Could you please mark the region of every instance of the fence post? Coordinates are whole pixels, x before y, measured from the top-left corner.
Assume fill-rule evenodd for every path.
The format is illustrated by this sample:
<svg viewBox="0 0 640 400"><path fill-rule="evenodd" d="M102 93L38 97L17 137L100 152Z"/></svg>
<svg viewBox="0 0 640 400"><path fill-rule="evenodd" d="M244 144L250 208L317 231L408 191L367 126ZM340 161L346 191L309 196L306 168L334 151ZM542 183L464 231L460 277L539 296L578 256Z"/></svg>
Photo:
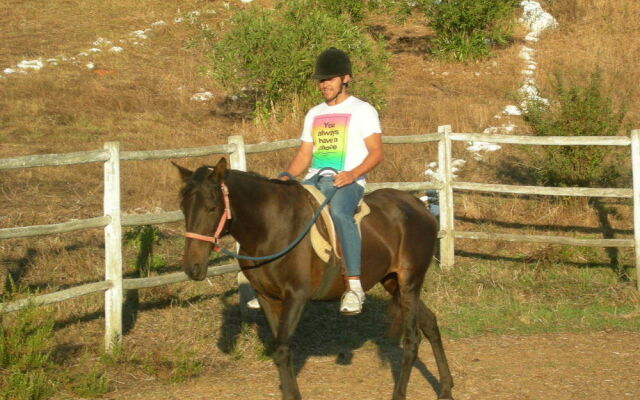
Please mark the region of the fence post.
<svg viewBox="0 0 640 400"><path fill-rule="evenodd" d="M245 147L243 136L240 135L228 136L228 144L235 144L235 150L230 153L230 160L231 168L243 171L247 171ZM255 294L246 277L242 271L238 273L237 278L239 298L239 302L241 313L246 313L246 303L254 298ZM240 250L238 243L236 246L236 251Z"/></svg>
<svg viewBox="0 0 640 400"><path fill-rule="evenodd" d="M440 264L442 268L452 267L454 264L454 211L453 192L451 183L452 179L451 165L452 161L452 142L449 136L451 129L450 125L438 126L438 133L442 133L443 137L439 142L438 147L438 162L439 174L442 181L442 187L439 191L440 219L440 227L443 232L443 236L440 242Z"/></svg>
<svg viewBox="0 0 640 400"><path fill-rule="evenodd" d="M640 130L631 130L631 151L633 186L633 215L634 237L635 265L636 269L637 289L640 290Z"/></svg>
<svg viewBox="0 0 640 400"><path fill-rule="evenodd" d="M120 200L120 154L118 142L107 142L103 147L110 152L110 158L104 163L104 215L111 217L110 223L104 227L105 237L105 280L111 282L112 286L105 293L105 348L107 352L111 352L115 346L121 344L122 334L123 279L122 274L122 234Z"/></svg>
<svg viewBox="0 0 640 400"><path fill-rule="evenodd" d="M245 146L243 136L240 135L228 136L228 144L235 145L235 149L229 154L231 168L243 171L246 171L247 168L246 163L246 159Z"/></svg>

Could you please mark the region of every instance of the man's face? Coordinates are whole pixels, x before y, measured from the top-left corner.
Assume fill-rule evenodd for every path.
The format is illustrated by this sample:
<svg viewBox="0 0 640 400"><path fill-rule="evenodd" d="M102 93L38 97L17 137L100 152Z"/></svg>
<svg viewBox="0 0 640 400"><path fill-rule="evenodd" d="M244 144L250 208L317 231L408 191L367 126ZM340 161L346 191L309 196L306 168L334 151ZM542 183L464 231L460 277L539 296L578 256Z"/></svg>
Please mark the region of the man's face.
<svg viewBox="0 0 640 400"><path fill-rule="evenodd" d="M319 87L323 97L326 100L334 99L337 96L341 89L342 83L347 83L350 77L348 76L339 76L322 80L319 81Z"/></svg>

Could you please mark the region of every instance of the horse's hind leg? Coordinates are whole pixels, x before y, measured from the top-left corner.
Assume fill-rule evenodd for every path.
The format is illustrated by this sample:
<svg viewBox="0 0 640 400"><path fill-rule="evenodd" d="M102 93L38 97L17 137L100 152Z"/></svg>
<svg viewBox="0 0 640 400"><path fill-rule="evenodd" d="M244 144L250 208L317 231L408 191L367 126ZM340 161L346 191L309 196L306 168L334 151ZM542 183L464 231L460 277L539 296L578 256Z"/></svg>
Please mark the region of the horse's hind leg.
<svg viewBox="0 0 640 400"><path fill-rule="evenodd" d="M440 380L440 392L437 399L452 399L452 395L451 391L453 386L453 381L445 354L435 314L425 305L423 301L418 299L417 306L417 317L420 328L430 342L439 372Z"/></svg>
<svg viewBox="0 0 640 400"><path fill-rule="evenodd" d="M400 375L396 381L392 399L395 400L404 400L406 397L406 392L413 365L417 357L418 349L421 339L418 329L417 309L418 295L417 291L413 291L409 292L401 290L398 298L404 317L403 344L403 356Z"/></svg>

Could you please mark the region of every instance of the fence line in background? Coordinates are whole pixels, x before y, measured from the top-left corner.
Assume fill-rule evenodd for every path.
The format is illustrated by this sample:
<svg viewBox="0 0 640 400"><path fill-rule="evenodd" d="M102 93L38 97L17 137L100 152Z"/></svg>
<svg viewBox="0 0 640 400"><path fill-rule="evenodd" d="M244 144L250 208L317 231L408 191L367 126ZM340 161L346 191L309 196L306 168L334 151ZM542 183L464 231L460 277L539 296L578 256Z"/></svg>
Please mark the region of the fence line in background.
<svg viewBox="0 0 640 400"><path fill-rule="evenodd" d="M640 287L640 130L633 130L630 137L542 137L457 133L453 133L450 126L439 126L438 133L406 136L383 136L383 144L412 144L438 142L438 165L441 182L400 182L368 183L367 192L386 187L409 191L439 190L440 214L441 265L446 268L454 265L454 239L500 240L605 247L634 247L639 291ZM0 170L50 166L60 166L104 161L104 216L55 224L0 229L0 239L28 237L103 227L105 232L105 280L26 299L0 304L0 312L12 312L31 304L40 305L49 304L103 291L105 295L105 348L110 350L121 341L123 291L165 285L189 280L185 273L179 272L146 278L122 279L122 227L176 222L184 219L180 210L158 214L121 215L120 202L120 160L155 160L206 156L216 154L228 155L232 169L246 170L246 154L268 152L297 147L300 142L296 139L245 145L242 136L229 136L227 144L195 148L120 152L118 143L109 142L100 150L63 154L39 155L0 159ZM539 145L586 145L629 146L631 150L633 189L593 188L563 188L509 185L500 185L453 181L451 170L453 141L482 141L496 143ZM582 239L554 236L505 234L454 230L454 190L519 194L633 198L633 239ZM207 277L241 271L236 263L208 268ZM247 282L240 273L238 279L241 300L247 296Z"/></svg>

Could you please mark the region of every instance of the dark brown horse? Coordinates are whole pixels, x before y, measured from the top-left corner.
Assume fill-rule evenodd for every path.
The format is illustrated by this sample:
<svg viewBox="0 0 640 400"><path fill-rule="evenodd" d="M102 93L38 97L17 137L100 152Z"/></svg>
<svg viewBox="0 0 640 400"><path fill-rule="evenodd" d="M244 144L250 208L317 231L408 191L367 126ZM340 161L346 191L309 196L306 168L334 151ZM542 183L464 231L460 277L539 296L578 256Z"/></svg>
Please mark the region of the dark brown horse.
<svg viewBox="0 0 640 400"><path fill-rule="evenodd" d="M412 367L417 356L421 330L431 344L440 375L440 399L451 399L452 380L434 313L419 298L425 275L431 261L438 230L436 220L414 196L397 190L381 189L365 196L372 213L362 221L362 284L366 291L379 282L392 296L392 306L399 311L391 314L401 316L403 325L403 360L393 393L393 400L404 399ZM205 238L215 232L220 220L226 221L223 182L228 190L231 219L221 225L240 245L240 255L267 256L284 248L299 235L317 207L305 189L297 182L272 180L249 173L228 169L223 157L215 167L202 167L193 172L177 165L185 184L181 191L181 208L185 217L187 231ZM324 278L331 275L327 266L313 251L308 234L288 253L274 260L260 262L240 260L240 264L255 291L275 339L273 358L280 376L283 400L301 399L293 367L293 358L290 343L306 302L311 299L320 300L338 299L344 291L344 282L339 273L327 285ZM212 243L192 237L186 239L182 267L189 277L195 280L204 280Z"/></svg>

